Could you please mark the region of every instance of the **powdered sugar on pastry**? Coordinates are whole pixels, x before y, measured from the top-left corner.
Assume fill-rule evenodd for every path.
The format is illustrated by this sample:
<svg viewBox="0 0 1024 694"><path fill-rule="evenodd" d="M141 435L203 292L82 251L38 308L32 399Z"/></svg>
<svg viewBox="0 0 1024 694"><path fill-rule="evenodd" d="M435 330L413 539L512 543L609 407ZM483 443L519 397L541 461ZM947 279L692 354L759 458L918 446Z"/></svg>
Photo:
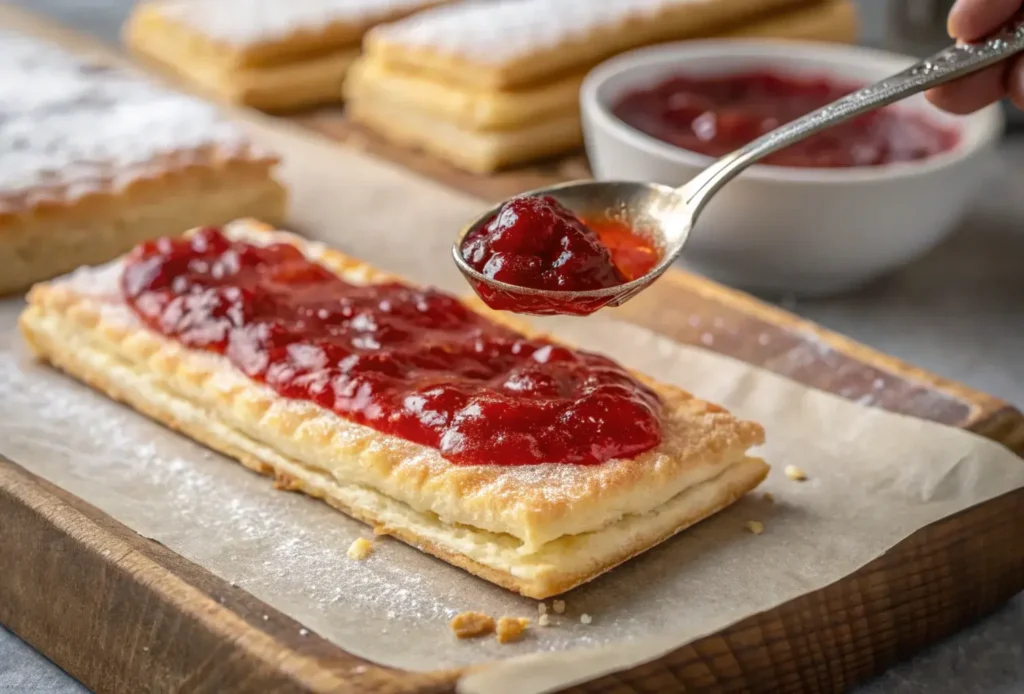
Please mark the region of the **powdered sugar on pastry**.
<svg viewBox="0 0 1024 694"><path fill-rule="evenodd" d="M139 177L162 174L192 163L243 156L250 158L270 157L251 150L249 140L239 128L221 119L214 106L160 87L130 73L83 61L37 39L0 32L0 163L0 211L25 201L26 196L68 200L99 189L118 188Z"/></svg>
<svg viewBox="0 0 1024 694"><path fill-rule="evenodd" d="M371 24L381 19L435 4L438 0L165 0L156 4L156 9L167 18L179 22L212 39L234 45L244 45L265 41L280 40L303 30L317 30L334 23L355 24Z"/></svg>
<svg viewBox="0 0 1024 694"><path fill-rule="evenodd" d="M601 29L623 25L634 22L656 19L668 10L682 6L709 3L715 0L488 0L477 2L463 2L419 13L401 21L375 29L373 34L384 41L456 55L478 63L502 63L577 40Z"/></svg>

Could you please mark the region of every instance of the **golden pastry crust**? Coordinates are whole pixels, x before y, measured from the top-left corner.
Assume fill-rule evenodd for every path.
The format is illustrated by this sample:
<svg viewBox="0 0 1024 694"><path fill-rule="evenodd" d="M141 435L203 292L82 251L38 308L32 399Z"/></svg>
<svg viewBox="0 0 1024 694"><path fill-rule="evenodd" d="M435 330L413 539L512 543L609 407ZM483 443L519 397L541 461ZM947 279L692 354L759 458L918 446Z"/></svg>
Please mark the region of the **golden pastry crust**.
<svg viewBox="0 0 1024 694"><path fill-rule="evenodd" d="M219 356L194 352L141 327L119 299L117 263L103 269L81 272L65 281L35 287L20 325L37 354L112 396L263 473L287 476L288 485L322 499L383 531L491 581L535 598L553 595L587 581L734 501L762 480L768 469L762 461L745 456L747 449L763 441L763 429L677 389L652 384L664 401L664 445L633 460L618 460L595 466L542 465L513 468L498 465L458 466L447 462L435 451L347 421L310 403L286 400L242 375ZM275 240L294 244L351 282L379 282L391 277L337 252L248 223L230 225L228 234L256 242Z"/></svg>
<svg viewBox="0 0 1024 694"><path fill-rule="evenodd" d="M269 163L238 161L205 166L193 166L183 171L166 173L154 178L137 178L119 190L106 190L73 200L62 200L40 195L32 205L19 205L18 211L0 212L0 296L24 291L36 282L71 271L80 266L106 262L146 240L175 233L198 224L223 224L235 219L241 211L277 221L284 220L287 203L287 190L271 176Z"/></svg>
<svg viewBox="0 0 1024 694"><path fill-rule="evenodd" d="M269 12L266 4L255 0L220 0L214 4L202 0L150 0L136 4L122 31L124 43L137 56L195 84L200 90L233 103L269 111L288 111L339 101L345 72L359 54L362 36L374 25L399 19L412 12L437 5L446 0L370 0L354 3L349 0L319 0L314 3L283 3Z"/></svg>
<svg viewBox="0 0 1024 694"><path fill-rule="evenodd" d="M599 12L589 0L580 0L553 5L543 0L493 0L486 4L462 3L421 12L406 19L369 30L363 46L368 55L411 72L430 74L432 78L484 90L503 89L547 81L554 75L582 71L608 57L635 48L661 42L715 35L771 12L797 6L806 0L666 0L638 3L633 0L602 0Z"/></svg>

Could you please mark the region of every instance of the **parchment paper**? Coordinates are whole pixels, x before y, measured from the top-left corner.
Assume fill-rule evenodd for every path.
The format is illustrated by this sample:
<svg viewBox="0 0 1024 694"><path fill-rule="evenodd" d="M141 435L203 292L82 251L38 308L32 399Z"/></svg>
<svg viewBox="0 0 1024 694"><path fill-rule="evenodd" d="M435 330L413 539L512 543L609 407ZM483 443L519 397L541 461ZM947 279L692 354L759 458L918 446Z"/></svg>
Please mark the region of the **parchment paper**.
<svg viewBox="0 0 1024 694"><path fill-rule="evenodd" d="M1024 464L1001 446L960 431L862 407L703 350L678 345L646 331L600 318L543 321L558 334L726 406L767 426L769 444L760 452L775 468L762 489L727 511L566 596L569 610L548 628L534 627L523 642L501 647L492 639L456 642L446 624L455 613L472 608L496 615L536 616L538 606L389 539L378 540L376 552L365 562L351 561L344 552L356 536L370 536L367 528L306 497L273 491L267 481L30 360L14 326L20 302L6 302L0 312L0 452L271 605L350 652L383 664L417 671L508 659L464 678L459 687L466 692L542 692L645 661L738 620L841 579L925 525L1024 484ZM447 257L454 233L483 205L410 174L281 126L272 130L254 120L254 132L286 155L285 177L294 191L295 226L387 269L458 292L467 291ZM798 464L810 477L802 484L785 478L783 467ZM749 520L763 521L766 531L757 537L744 529ZM777 503L763 501L762 491L772 491ZM594 619L588 626L579 621L584 612Z"/></svg>

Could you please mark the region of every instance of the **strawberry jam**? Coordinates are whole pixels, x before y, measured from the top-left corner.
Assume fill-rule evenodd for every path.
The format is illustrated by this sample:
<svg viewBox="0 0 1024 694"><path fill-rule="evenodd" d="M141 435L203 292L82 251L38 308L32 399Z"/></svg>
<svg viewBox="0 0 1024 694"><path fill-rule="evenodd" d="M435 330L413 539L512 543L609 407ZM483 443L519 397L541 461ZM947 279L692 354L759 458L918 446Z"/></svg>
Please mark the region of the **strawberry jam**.
<svg viewBox="0 0 1024 694"><path fill-rule="evenodd" d="M224 355L236 368L285 397L312 402L379 431L434 448L454 464L528 465L548 462L590 465L613 459L633 457L658 445L661 439L658 397L609 358L524 337L473 312L454 298L433 289L421 289L394 282L366 286L349 284L286 243L263 247L227 239L218 229L206 229L186 239L162 239L141 245L128 256L121 280L125 301L146 326L188 347Z"/></svg>
<svg viewBox="0 0 1024 694"><path fill-rule="evenodd" d="M646 134L684 149L717 158L744 146L762 135L860 88L819 78L789 77L766 72L753 72L707 78L675 75L653 86L626 93L613 106L612 111L622 121ZM767 157L760 163L777 166L827 168L874 166L921 160L952 149L958 142L958 134L898 108L890 107L874 111L828 129Z"/></svg>
<svg viewBox="0 0 1024 694"><path fill-rule="evenodd" d="M651 242L641 235L635 234L624 224L612 221L585 222L550 196L520 196L505 203L493 217L466 235L461 248L462 256L471 267L490 279L518 287L561 292L579 292L609 288L626 283L643 275L657 262L659 256ZM562 313L586 315L606 304L610 297L556 297L503 291L476 281L473 288L491 308L529 313Z"/></svg>

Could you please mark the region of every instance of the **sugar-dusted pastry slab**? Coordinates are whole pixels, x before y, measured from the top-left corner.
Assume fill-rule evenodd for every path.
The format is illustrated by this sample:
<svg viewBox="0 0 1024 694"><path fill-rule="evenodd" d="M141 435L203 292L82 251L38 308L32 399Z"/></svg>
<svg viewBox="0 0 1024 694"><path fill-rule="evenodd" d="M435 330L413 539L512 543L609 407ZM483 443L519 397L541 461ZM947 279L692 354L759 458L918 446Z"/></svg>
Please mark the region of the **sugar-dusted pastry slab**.
<svg viewBox="0 0 1024 694"><path fill-rule="evenodd" d="M224 221L249 212L277 220L284 214L285 190L271 177L277 158L273 153L254 144L242 128L223 119L212 106L155 84L142 76L84 61L50 43L0 30L0 294L9 293L82 264L107 260L144 239L161 235L187 224Z"/></svg>
<svg viewBox="0 0 1024 694"><path fill-rule="evenodd" d="M125 43L137 56L159 63L206 92L232 102L270 111L282 111L338 101L345 72L359 53L362 36L371 27L441 3L446 0L301 0L294 2L275 0L146 0L136 5L123 30Z"/></svg>
<svg viewBox="0 0 1024 694"><path fill-rule="evenodd" d="M121 524L92 505L14 464L0 461L0 566L0 621L94 691L134 694L159 686L194 689L198 678L219 693L282 692L454 692L463 670L406 671L379 666L342 649L250 593ZM565 690L576 694L614 691L628 694L684 688L696 691L803 691L819 693L845 690L988 613L1024 587L1024 549L1018 541L1024 518L1024 494L1015 492L931 525L840 581L634 667L608 662ZM624 318L684 343L702 345L849 399L970 430L1024 452L1024 424L1018 410L994 398L940 378L700 278L674 272L652 289L649 301ZM395 219L387 214L398 176L392 167L365 164L366 159L278 124L265 127L287 159L303 162L304 182L296 191L302 223L358 244L384 232ZM394 262L412 269L432 242L422 232L388 248ZM404 192L404 206L431 206L443 216L448 192L422 184ZM235 512L254 508L252 531L257 539L267 534L258 508L276 493L267 487L243 510L221 497L214 501ZM347 209L381 210L358 225L363 237L346 236L352 218L327 214L332 203ZM388 624L388 634L366 632L367 637L392 637L398 651L412 643ZM29 23L7 7L0 7L0 21ZM687 618L684 610L664 615L670 622ZM506 684L528 683L536 669ZM65 460L85 465L81 457L69 451ZM353 170L340 164L354 159L362 165ZM124 464L135 469L143 459L130 458ZM486 644L453 644L482 649Z"/></svg>
<svg viewBox="0 0 1024 694"><path fill-rule="evenodd" d="M375 28L366 36L365 51L370 57L442 80L483 89L502 89L547 81L557 74L579 70L614 54L648 44L717 34L764 14L796 6L804 0L570 0L490 0L486 2L458 3L419 13L404 20Z"/></svg>

